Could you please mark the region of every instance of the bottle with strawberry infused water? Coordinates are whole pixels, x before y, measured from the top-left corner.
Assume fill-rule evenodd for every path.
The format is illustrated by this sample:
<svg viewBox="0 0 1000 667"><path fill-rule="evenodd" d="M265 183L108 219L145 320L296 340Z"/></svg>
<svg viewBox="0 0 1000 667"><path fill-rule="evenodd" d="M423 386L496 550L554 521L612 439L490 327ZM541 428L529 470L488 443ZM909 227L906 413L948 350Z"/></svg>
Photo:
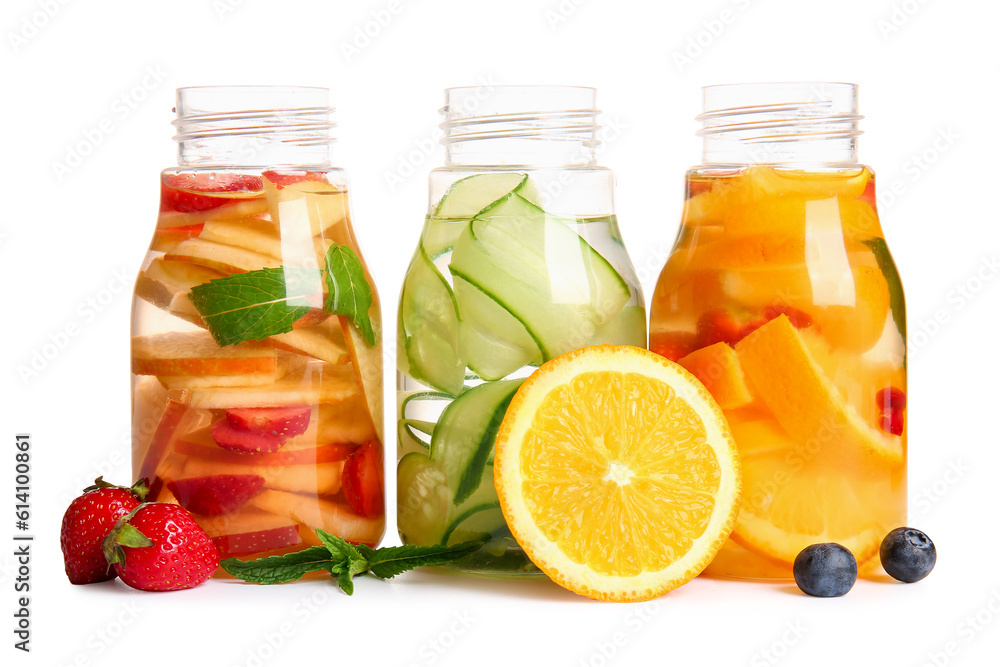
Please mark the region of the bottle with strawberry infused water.
<svg viewBox="0 0 1000 667"><path fill-rule="evenodd" d="M326 88L238 86L178 89L175 122L179 164L162 172L160 208L152 242L135 285L131 337L133 474L150 480L149 500L177 503L190 510L214 541L222 557L252 558L298 550L317 543L316 528L354 542L376 546L384 532L381 321L378 297L352 228L345 171L330 166L331 112Z"/></svg>
<svg viewBox="0 0 1000 667"><path fill-rule="evenodd" d="M906 521L906 360L904 295L876 210L874 172L857 161L857 86L843 83L786 83L706 86L700 134L704 140L703 164L688 171L681 228L658 282L651 305L650 349L680 363L704 383L725 412L743 463L743 500L733 535L706 572L715 575L767 579L791 578L794 558L805 546L834 541L853 551L861 570L877 568L881 538Z"/></svg>

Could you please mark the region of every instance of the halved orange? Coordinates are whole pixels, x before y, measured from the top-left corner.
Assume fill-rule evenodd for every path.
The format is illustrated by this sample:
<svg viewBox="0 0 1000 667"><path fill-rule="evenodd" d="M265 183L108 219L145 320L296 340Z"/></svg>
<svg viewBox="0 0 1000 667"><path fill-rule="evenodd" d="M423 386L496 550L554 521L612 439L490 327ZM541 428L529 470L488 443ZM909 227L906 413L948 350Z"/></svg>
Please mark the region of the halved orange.
<svg viewBox="0 0 1000 667"><path fill-rule="evenodd" d="M595 346L574 351L547 362L526 380L512 400L496 439L495 482L504 516L515 538L533 562L556 582L570 590L599 600L636 601L657 597L689 581L706 567L732 531L740 500L741 476L738 454L722 412L703 386L680 366L644 349L627 346Z"/></svg>

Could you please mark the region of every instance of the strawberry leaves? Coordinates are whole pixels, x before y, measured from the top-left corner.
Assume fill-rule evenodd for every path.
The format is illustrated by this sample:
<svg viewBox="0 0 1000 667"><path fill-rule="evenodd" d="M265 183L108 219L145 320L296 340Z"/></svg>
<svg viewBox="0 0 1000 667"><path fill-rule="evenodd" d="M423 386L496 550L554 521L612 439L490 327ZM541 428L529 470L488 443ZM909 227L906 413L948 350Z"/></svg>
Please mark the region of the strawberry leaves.
<svg viewBox="0 0 1000 667"><path fill-rule="evenodd" d="M283 583L296 580L308 573L323 570L330 572L344 592L349 595L353 594L353 578L358 575L369 573L381 579L388 579L419 566L444 564L460 559L482 546L483 541L472 541L450 546L402 546L374 549L364 545L354 545L319 528L316 532L323 545L308 548L302 551L280 556L272 556L250 561L243 561L233 558L221 560L221 567L232 576L252 583L267 584Z"/></svg>

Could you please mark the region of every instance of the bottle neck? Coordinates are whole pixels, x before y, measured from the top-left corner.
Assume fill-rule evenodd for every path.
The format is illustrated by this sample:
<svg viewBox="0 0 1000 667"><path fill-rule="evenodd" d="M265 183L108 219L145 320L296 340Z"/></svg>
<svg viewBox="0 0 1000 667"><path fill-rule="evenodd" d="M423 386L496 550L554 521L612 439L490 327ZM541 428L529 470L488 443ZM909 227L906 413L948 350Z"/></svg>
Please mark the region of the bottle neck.
<svg viewBox="0 0 1000 667"><path fill-rule="evenodd" d="M445 118L440 127L445 131L441 141L445 148L445 162L448 167L495 167L506 168L589 167L596 166L596 149L599 144L595 89L590 88L561 86L482 86L446 89L446 104L441 111Z"/></svg>
<svg viewBox="0 0 1000 667"><path fill-rule="evenodd" d="M333 124L328 90L323 88L267 86L183 87L177 90L175 127L178 150L178 166L184 168L203 168L252 169L268 167L287 166L319 169L329 167Z"/></svg>
<svg viewBox="0 0 1000 667"><path fill-rule="evenodd" d="M801 166L832 165L857 165L857 140L861 133L857 126L862 116L857 114L857 85L842 83L775 83L710 86L703 88L704 112L696 118L703 125L697 134L703 138L703 165L742 165L751 164Z"/></svg>

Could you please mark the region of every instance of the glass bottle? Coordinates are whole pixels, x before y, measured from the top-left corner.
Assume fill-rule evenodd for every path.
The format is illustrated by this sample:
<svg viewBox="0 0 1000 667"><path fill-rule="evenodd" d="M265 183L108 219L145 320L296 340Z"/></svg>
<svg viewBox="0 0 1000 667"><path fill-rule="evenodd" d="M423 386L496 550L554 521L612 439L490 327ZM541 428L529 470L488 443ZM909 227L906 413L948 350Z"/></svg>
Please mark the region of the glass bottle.
<svg viewBox="0 0 1000 667"><path fill-rule="evenodd" d="M651 306L651 349L682 364L706 385L725 412L743 461L743 501L735 532L706 573L747 578L789 578L796 553L812 543L837 542L851 549L862 569L877 567L880 539L906 519L906 362L904 294L876 212L874 172L857 161L857 86L843 83L783 83L711 86L704 89L704 112L699 117L704 145L703 164L688 171L682 223L673 250L659 278Z"/></svg>
<svg viewBox="0 0 1000 667"><path fill-rule="evenodd" d="M237 86L180 88L176 95L178 166L162 171L160 210L153 238L135 285L132 320L133 473L150 480L150 500L178 503L191 510L225 557L249 558L298 550L317 543L317 527L357 543L376 545L384 534L381 332L378 296L352 230L346 173L330 164L331 115L326 88Z"/></svg>
<svg viewBox="0 0 1000 667"><path fill-rule="evenodd" d="M613 174L595 163L599 129L594 89L579 87L501 86L493 88L453 88L446 91L444 131L445 166L430 173L430 204L419 243L406 274L400 298L397 341L398 397L398 528L404 544L456 543L484 537L485 546L453 566L464 571L497 574L538 573L512 537L499 507L492 474L493 441L510 400L522 382L540 363L571 349L598 343L646 345L645 301L620 236L613 206Z"/></svg>

